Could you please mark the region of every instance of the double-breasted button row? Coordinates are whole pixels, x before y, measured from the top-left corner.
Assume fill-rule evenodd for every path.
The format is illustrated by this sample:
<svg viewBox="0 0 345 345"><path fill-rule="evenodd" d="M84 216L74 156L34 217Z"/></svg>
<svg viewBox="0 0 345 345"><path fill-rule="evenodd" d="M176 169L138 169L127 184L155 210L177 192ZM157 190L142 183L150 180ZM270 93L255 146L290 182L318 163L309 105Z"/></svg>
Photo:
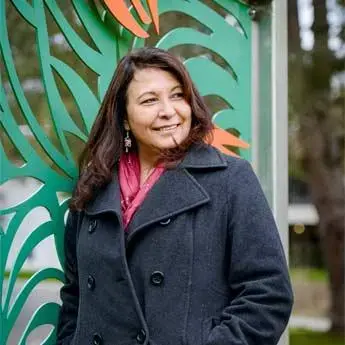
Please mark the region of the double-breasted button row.
<svg viewBox="0 0 345 345"><path fill-rule="evenodd" d="M89 290L93 291L95 289L96 283L95 278L91 275L89 275L87 281L87 285Z"/></svg>
<svg viewBox="0 0 345 345"><path fill-rule="evenodd" d="M102 336L98 333L95 333L93 336L93 338L92 345L101 345L103 344L103 340Z"/></svg>
<svg viewBox="0 0 345 345"><path fill-rule="evenodd" d="M159 286L163 284L164 280L164 274L160 271L154 271L151 275L150 280L152 285L157 286Z"/></svg>
<svg viewBox="0 0 345 345"><path fill-rule="evenodd" d="M143 344L145 342L146 338L146 333L144 329L141 329L137 334L136 339L139 344Z"/></svg>
<svg viewBox="0 0 345 345"><path fill-rule="evenodd" d="M95 219L91 220L89 224L88 231L90 234L94 232L96 229L97 225L97 221L98 220Z"/></svg>

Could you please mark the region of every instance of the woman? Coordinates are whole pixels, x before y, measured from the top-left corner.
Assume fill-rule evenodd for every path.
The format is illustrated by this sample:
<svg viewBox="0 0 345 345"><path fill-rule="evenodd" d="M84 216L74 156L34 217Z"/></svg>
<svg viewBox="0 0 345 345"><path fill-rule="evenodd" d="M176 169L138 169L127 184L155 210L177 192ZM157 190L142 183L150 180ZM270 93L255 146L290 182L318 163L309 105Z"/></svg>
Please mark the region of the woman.
<svg viewBox="0 0 345 345"><path fill-rule="evenodd" d="M65 269L66 281L61 291L62 306L58 326L58 345L114 344L189 345L276 345L288 321L292 303L292 294L284 254L272 214L255 175L246 160L225 156L206 143L212 131L210 114L182 63L167 52L154 48L145 48L131 53L120 61L93 127L81 161L81 175L75 190L65 230Z"/></svg>

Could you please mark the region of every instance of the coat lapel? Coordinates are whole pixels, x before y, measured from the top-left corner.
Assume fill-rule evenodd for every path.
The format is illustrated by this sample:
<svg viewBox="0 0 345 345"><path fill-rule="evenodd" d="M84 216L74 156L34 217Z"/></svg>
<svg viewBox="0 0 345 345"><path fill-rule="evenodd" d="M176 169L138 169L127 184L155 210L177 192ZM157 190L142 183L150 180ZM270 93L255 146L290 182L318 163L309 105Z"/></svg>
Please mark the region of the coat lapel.
<svg viewBox="0 0 345 345"><path fill-rule="evenodd" d="M98 190L94 199L87 205L85 211L87 215L94 216L103 213L109 212L114 213L117 215L122 224L121 200L120 199L120 187L118 181L118 176L117 171L114 173L114 177L112 181L104 187Z"/></svg>
<svg viewBox="0 0 345 345"><path fill-rule="evenodd" d="M148 193L144 201L135 214L128 228L128 242L138 232L142 229L156 222L163 221L178 214L207 203L211 200L206 191L193 176L189 170L198 169L218 169L227 167L227 164L223 157L214 149L207 146L199 148L193 148L177 168L166 171Z"/></svg>
<svg viewBox="0 0 345 345"><path fill-rule="evenodd" d="M192 147L182 162L175 168L166 171L148 193L143 203L138 209L128 227L128 241L138 232L142 229L156 222L162 221L183 212L202 205L210 201L210 197L206 191L192 175L192 170L215 170L227 167L227 163L219 151L208 145L197 146ZM103 188L98 191L96 197L87 206L85 211L88 215L93 216L103 213L110 212L115 213L122 224L122 216L120 200L120 189L118 181L118 175L116 171L113 180Z"/></svg>
<svg viewBox="0 0 345 345"><path fill-rule="evenodd" d="M129 225L128 230L129 235L128 242L132 236L141 229L153 223L161 221L198 206L207 203L210 199L208 194L190 174L184 169L175 169L173 170L167 170L161 177L159 181L155 184L147 195L143 203L138 209Z"/></svg>

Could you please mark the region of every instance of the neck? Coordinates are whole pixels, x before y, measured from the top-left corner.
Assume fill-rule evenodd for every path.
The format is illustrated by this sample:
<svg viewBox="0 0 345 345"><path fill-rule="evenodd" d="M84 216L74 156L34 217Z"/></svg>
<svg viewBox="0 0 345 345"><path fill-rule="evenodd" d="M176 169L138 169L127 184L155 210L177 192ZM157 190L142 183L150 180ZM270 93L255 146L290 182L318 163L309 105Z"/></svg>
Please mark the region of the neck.
<svg viewBox="0 0 345 345"><path fill-rule="evenodd" d="M139 157L140 167L140 185L142 185L155 167L158 158L158 154L154 154L151 150L151 152L146 152L142 150L139 150L138 157Z"/></svg>

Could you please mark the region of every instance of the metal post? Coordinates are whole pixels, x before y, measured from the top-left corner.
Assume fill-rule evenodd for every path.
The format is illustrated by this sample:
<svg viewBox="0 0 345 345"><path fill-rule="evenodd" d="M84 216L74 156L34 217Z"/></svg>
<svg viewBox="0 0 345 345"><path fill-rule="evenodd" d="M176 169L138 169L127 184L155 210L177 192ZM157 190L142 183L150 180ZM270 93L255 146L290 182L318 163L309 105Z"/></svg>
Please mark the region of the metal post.
<svg viewBox="0 0 345 345"><path fill-rule="evenodd" d="M252 82L252 104L251 109L252 127L252 131L251 135L253 144L251 148L252 152L251 157L251 163L254 171L259 172L259 139L260 125L259 121L260 117L260 92L259 94L260 86L260 59L259 46L260 42L259 33L259 23L253 20L252 25L252 60L251 64Z"/></svg>
<svg viewBox="0 0 345 345"><path fill-rule="evenodd" d="M277 0L272 2L272 101L272 169L273 195L272 206L286 255L288 258L288 92L287 61L288 54L287 35L287 2L283 0ZM279 345L287 345L289 341L287 330L280 340Z"/></svg>

